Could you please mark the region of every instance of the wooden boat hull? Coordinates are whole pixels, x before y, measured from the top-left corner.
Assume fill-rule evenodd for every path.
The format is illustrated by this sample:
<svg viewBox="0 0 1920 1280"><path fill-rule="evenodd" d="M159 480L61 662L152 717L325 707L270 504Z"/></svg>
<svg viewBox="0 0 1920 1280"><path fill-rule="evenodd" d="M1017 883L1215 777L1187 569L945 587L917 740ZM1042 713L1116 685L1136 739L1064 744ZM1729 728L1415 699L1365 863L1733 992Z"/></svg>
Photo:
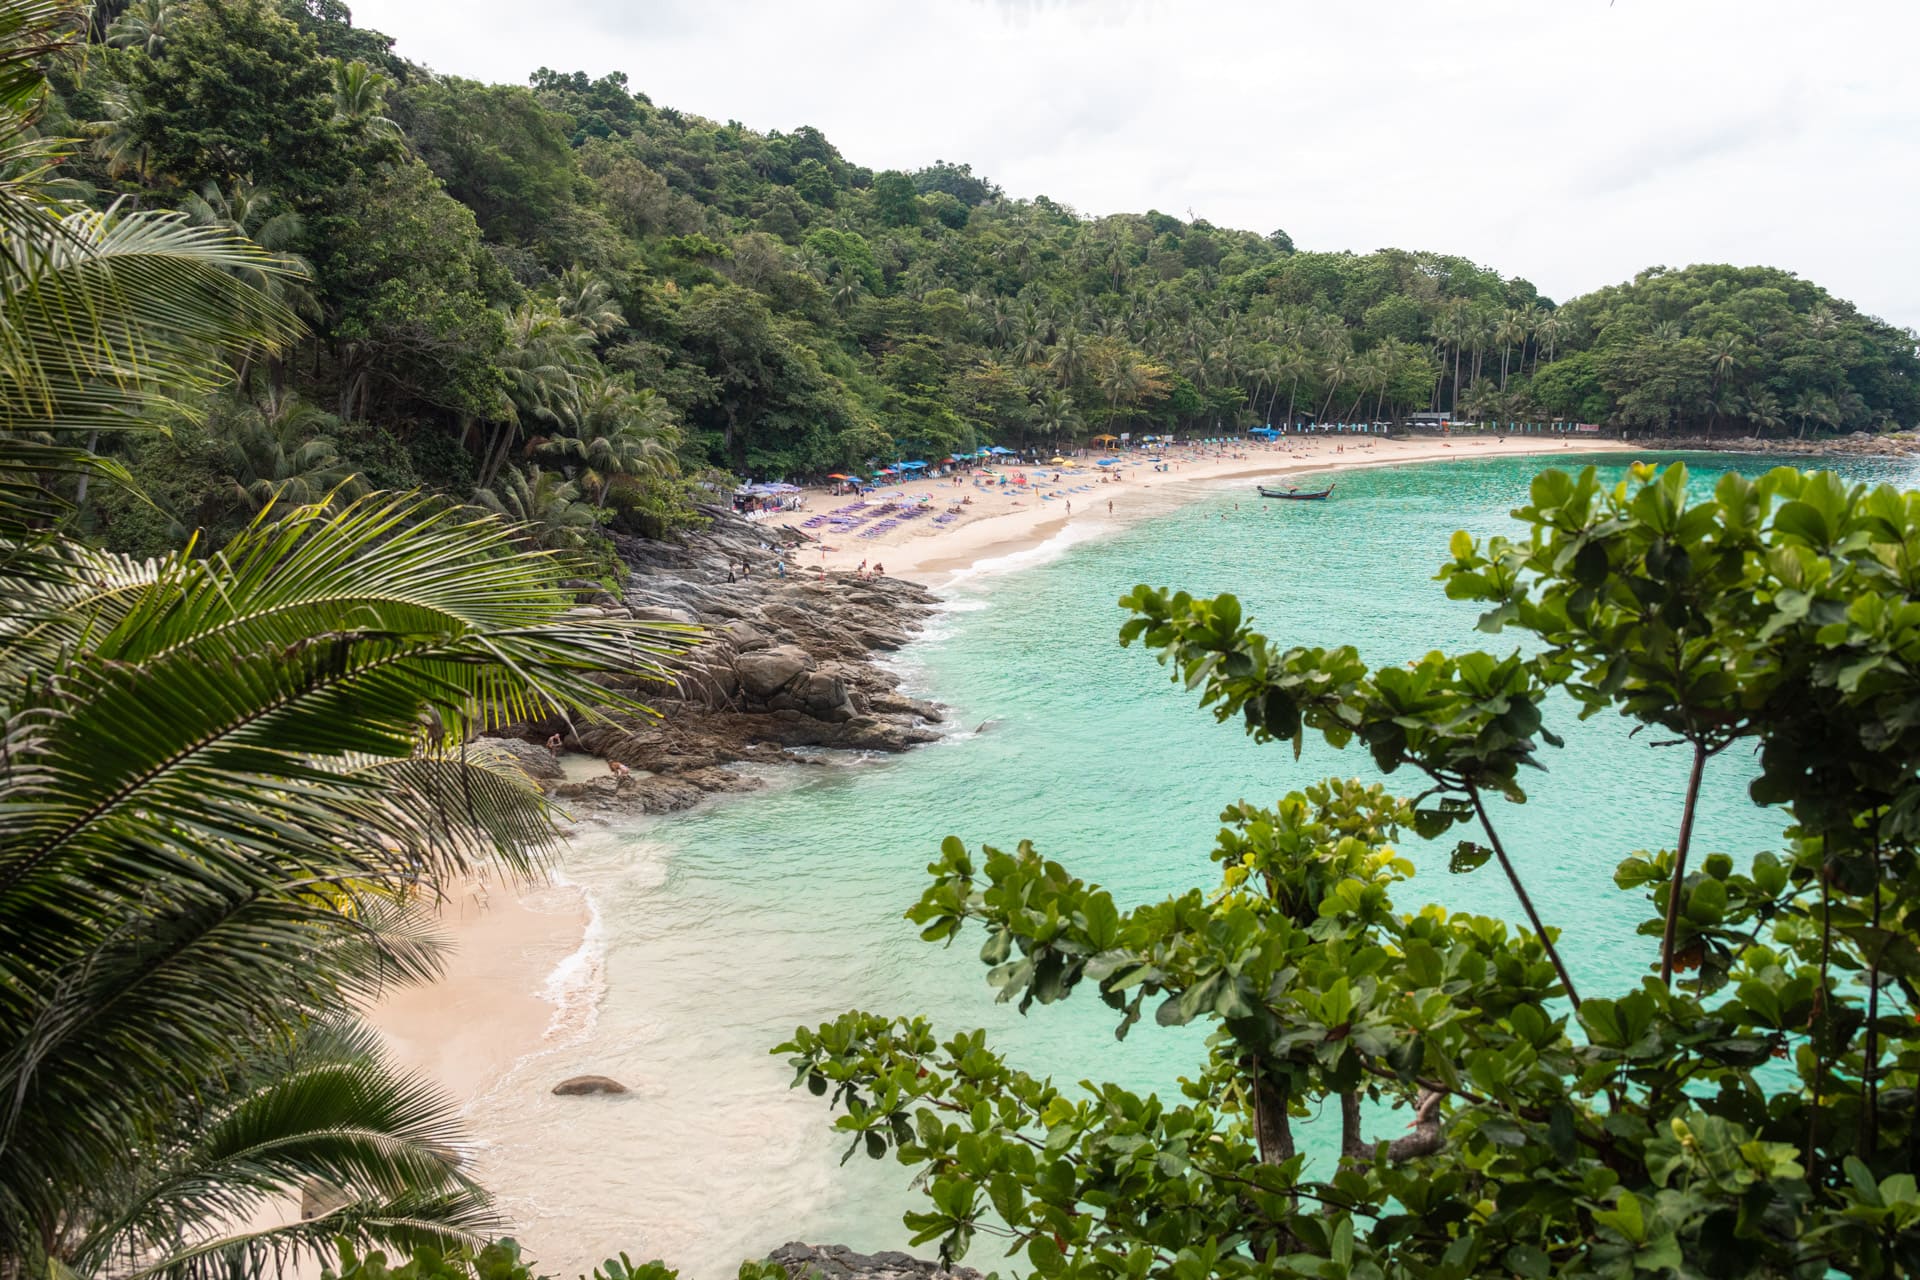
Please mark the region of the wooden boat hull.
<svg viewBox="0 0 1920 1280"><path fill-rule="evenodd" d="M1259 494L1264 498L1299 501L1324 501L1330 496L1334 486L1330 484L1325 490L1312 492L1274 490L1263 486L1257 486Z"/></svg>

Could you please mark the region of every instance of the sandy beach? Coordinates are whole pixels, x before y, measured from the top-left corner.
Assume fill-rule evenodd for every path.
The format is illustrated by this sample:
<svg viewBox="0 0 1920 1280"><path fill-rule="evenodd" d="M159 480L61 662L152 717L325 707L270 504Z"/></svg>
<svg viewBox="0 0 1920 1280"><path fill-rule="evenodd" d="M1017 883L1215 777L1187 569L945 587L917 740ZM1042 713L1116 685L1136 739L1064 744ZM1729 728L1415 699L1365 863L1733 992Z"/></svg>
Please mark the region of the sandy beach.
<svg viewBox="0 0 1920 1280"><path fill-rule="evenodd" d="M1219 446L1179 446L1165 457L1171 471L1154 471L1151 459L1131 452L1119 466L1099 467L1091 456L1065 466L997 468L1002 475L1027 477L1026 485L989 483L979 473L886 487L866 497L865 515L888 503L927 501L934 514L906 520L874 536L869 532L896 511L881 512L844 531L808 521L852 506L858 499L809 489L803 509L768 518L767 524L795 528L821 541L798 554L798 567L808 573L882 566L888 575L938 587L962 570L1037 546L1073 527L1079 536L1160 514L1228 481L1303 476L1348 468L1506 455L1618 451L1616 441L1534 436L1395 439L1336 435L1295 437L1271 444L1240 442Z"/></svg>
<svg viewBox="0 0 1920 1280"><path fill-rule="evenodd" d="M1507 455L1619 451L1615 442L1533 438L1470 440L1305 439L1272 446L1230 446L1218 456L1176 453L1171 472L1154 472L1149 465L1127 466L1124 480L1101 484L1097 468L1045 470L1049 481L1035 492L987 492L963 477L963 488L931 482L883 491L882 498L925 493L973 497L960 518L942 528L914 520L872 540L834 536L802 553L802 572L846 573L863 561L884 563L887 574L937 587L961 572L1037 546L1068 531L1075 537L1101 536L1218 490L1223 482L1314 474L1301 488L1319 488L1342 469L1425 461ZM455 943L442 980L428 986L394 989L368 1014L398 1061L428 1077L464 1108L489 1091L524 1057L550 1047L569 1033L556 993L577 963L590 914L581 892L563 882L517 890L496 877L463 885L440 910L442 927ZM817 490L804 510L779 517L777 523L794 525L852 501ZM598 771L599 761L569 757L570 773ZM1092 487L1044 502L1037 494L1086 486ZM476 1131L471 1138L485 1144L490 1135Z"/></svg>

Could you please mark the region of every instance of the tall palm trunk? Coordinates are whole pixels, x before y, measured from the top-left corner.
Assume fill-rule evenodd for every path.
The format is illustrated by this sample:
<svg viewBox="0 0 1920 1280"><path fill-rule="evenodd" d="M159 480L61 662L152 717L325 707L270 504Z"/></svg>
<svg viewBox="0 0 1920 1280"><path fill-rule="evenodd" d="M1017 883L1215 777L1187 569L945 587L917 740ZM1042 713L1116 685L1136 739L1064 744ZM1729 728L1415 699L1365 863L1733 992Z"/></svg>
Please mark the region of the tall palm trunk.
<svg viewBox="0 0 1920 1280"><path fill-rule="evenodd" d="M1296 375L1290 388L1289 397L1289 404L1287 413L1288 427L1291 428L1293 421L1295 398L1295 394L1297 390L1298 380Z"/></svg>
<svg viewBox="0 0 1920 1280"><path fill-rule="evenodd" d="M83 470L77 479L75 495L75 506L80 507L85 505L91 476L89 472ZM96 452L99 430L94 428L88 434L84 449L87 455L92 456Z"/></svg>
<svg viewBox="0 0 1920 1280"><path fill-rule="evenodd" d="M1454 345L1453 378L1451 388L1451 398L1449 408L1449 416L1457 415L1460 384L1460 362L1461 350L1460 345L1457 341Z"/></svg>

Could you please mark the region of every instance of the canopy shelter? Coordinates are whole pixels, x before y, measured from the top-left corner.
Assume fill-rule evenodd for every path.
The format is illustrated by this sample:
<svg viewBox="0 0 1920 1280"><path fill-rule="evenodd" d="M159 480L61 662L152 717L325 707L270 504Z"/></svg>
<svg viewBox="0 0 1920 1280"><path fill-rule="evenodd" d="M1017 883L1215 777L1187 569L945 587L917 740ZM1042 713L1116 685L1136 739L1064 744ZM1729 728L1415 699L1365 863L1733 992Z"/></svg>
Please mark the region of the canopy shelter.
<svg viewBox="0 0 1920 1280"><path fill-rule="evenodd" d="M995 456L1013 456L1016 451L998 446L992 446L988 448L987 452Z"/></svg>
<svg viewBox="0 0 1920 1280"><path fill-rule="evenodd" d="M1117 441L1118 437L1110 434L1101 434L1091 438L1091 443L1105 443Z"/></svg>
<svg viewBox="0 0 1920 1280"><path fill-rule="evenodd" d="M1248 434L1250 435L1263 436L1271 438L1276 437L1280 434L1277 429L1270 426L1256 426L1249 429Z"/></svg>
<svg viewBox="0 0 1920 1280"><path fill-rule="evenodd" d="M920 460L914 460L912 461L904 461L898 464L899 469L903 471L922 470L927 469L928 463Z"/></svg>
<svg viewBox="0 0 1920 1280"><path fill-rule="evenodd" d="M826 477L829 479L842 481L855 479L856 477L842 473L831 473Z"/></svg>

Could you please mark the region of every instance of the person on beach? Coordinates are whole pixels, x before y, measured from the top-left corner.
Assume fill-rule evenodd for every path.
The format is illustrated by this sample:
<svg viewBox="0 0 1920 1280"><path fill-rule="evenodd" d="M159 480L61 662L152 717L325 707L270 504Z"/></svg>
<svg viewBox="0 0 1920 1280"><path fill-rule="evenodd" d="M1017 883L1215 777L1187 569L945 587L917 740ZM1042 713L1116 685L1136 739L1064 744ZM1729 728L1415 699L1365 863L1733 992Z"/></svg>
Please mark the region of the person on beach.
<svg viewBox="0 0 1920 1280"><path fill-rule="evenodd" d="M631 778L631 772L629 767L619 761L610 759L608 763L609 773L616 779L617 783L623 783Z"/></svg>
<svg viewBox="0 0 1920 1280"><path fill-rule="evenodd" d="M873 576L877 578L886 576L883 564L876 562L873 571Z"/></svg>
<svg viewBox="0 0 1920 1280"><path fill-rule="evenodd" d="M1113 513L1113 502L1110 498L1107 504L1109 516Z"/></svg>
<svg viewBox="0 0 1920 1280"><path fill-rule="evenodd" d="M562 736L558 733L553 733L546 741L546 747L555 758L561 754L563 743Z"/></svg>
<svg viewBox="0 0 1920 1280"><path fill-rule="evenodd" d="M1070 499L1067 499L1065 507L1066 513L1069 517L1072 512L1072 504Z"/></svg>

